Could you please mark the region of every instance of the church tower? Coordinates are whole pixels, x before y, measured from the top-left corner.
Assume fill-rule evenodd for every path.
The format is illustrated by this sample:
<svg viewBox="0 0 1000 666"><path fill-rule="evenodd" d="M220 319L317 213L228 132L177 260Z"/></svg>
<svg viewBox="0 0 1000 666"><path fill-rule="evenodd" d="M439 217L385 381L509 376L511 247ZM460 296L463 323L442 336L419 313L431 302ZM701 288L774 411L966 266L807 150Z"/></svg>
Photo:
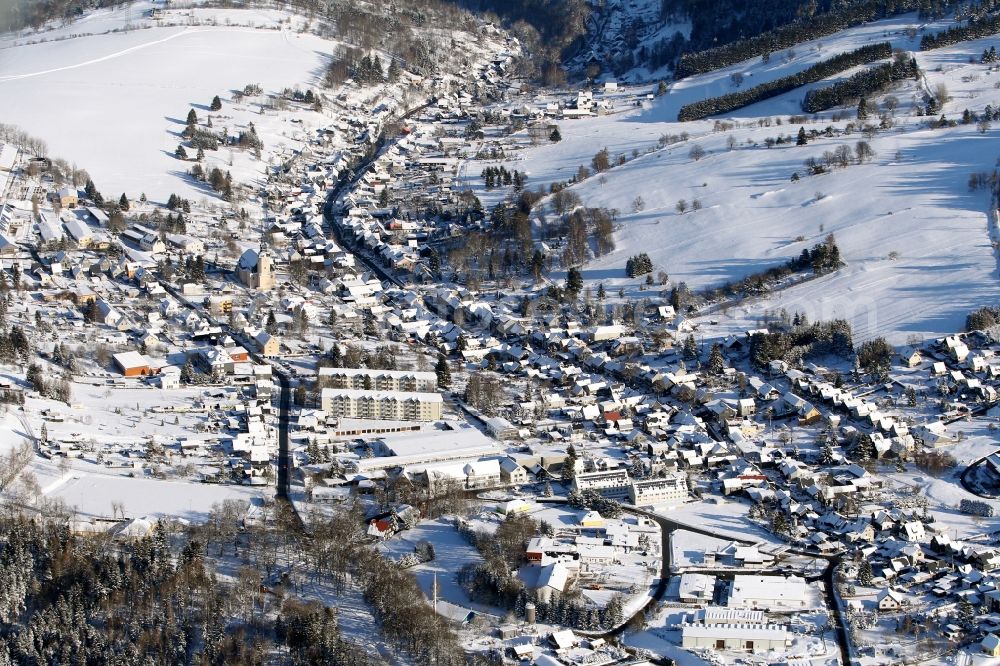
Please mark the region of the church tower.
<svg viewBox="0 0 1000 666"><path fill-rule="evenodd" d="M262 247L258 257L257 270L257 288L263 291L267 291L272 289L274 285L274 269L272 260L267 250Z"/></svg>

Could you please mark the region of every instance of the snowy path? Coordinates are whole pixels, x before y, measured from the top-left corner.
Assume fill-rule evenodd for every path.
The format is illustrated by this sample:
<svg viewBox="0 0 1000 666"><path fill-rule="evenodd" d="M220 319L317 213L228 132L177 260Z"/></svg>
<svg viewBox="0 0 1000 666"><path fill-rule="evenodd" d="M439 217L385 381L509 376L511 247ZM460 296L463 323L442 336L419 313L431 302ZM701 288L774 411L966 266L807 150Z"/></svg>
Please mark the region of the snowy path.
<svg viewBox="0 0 1000 666"><path fill-rule="evenodd" d="M74 64L30 73L0 76L0 83L15 80L25 79L84 67L121 57L141 49L167 42L184 35L207 31L190 29L185 29L167 37L124 49L120 51L97 58Z"/></svg>

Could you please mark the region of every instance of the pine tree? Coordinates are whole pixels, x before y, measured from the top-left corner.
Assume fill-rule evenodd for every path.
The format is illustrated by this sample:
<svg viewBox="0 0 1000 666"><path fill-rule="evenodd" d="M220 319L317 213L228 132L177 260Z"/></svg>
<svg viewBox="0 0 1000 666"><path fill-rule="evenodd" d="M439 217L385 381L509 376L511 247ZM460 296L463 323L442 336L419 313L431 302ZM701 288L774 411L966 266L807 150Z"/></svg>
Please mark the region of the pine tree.
<svg viewBox="0 0 1000 666"><path fill-rule="evenodd" d="M265 330L268 334L273 336L277 334L279 330L278 324L273 309L268 314L265 325Z"/></svg>
<svg viewBox="0 0 1000 666"><path fill-rule="evenodd" d="M182 368L180 375L181 382L185 384L189 384L193 383L195 377L193 365L191 360L187 359Z"/></svg>
<svg viewBox="0 0 1000 666"><path fill-rule="evenodd" d="M182 160L186 160L188 156L184 147L182 144L178 144L178 145L175 151L175 157ZM177 195L171 195L171 197L175 197ZM168 205L169 208L169 202Z"/></svg>
<svg viewBox="0 0 1000 666"><path fill-rule="evenodd" d="M808 141L804 126L799 129L797 137L796 146L802 146L807 145Z"/></svg>
<svg viewBox="0 0 1000 666"><path fill-rule="evenodd" d="M858 584L867 587L871 586L873 582L873 574L871 562L867 559L863 559L859 566L857 577Z"/></svg>
<svg viewBox="0 0 1000 666"><path fill-rule="evenodd" d="M712 374L721 375L724 369L724 358L722 352L721 344L716 343L712 345L708 362L708 369Z"/></svg>
<svg viewBox="0 0 1000 666"><path fill-rule="evenodd" d="M683 355L685 360L696 360L698 357L698 347L693 334L690 334L685 340L683 347Z"/></svg>
<svg viewBox="0 0 1000 666"><path fill-rule="evenodd" d="M581 271L575 267L571 267L567 274L565 290L568 294L574 301L583 287L583 279Z"/></svg>
<svg viewBox="0 0 1000 666"><path fill-rule="evenodd" d="M214 112L220 111L222 107L222 103L220 97L217 95L213 97L210 107L210 110Z"/></svg>
<svg viewBox="0 0 1000 666"><path fill-rule="evenodd" d="M976 619L976 613L975 609L967 597L963 596L960 600L957 608L959 625L967 631L971 631L975 629L977 624Z"/></svg>
<svg viewBox="0 0 1000 666"><path fill-rule="evenodd" d="M568 486L571 485L576 476L576 464L577 458L575 449L571 444L567 448L567 456L563 464L561 475L561 480L563 484Z"/></svg>
<svg viewBox="0 0 1000 666"><path fill-rule="evenodd" d="M787 518L783 511L777 510L772 518L772 523L771 528L774 533L780 535L786 535L789 531L789 527Z"/></svg>
<svg viewBox="0 0 1000 666"><path fill-rule="evenodd" d="M197 124L198 120L197 114L192 107L187 115L186 122L188 126Z"/></svg>
<svg viewBox="0 0 1000 666"><path fill-rule="evenodd" d="M866 98L862 96L859 101L857 109L857 120L864 120L868 118L868 103Z"/></svg>
<svg viewBox="0 0 1000 666"><path fill-rule="evenodd" d="M562 137L560 132L557 126L553 128L553 129L549 136L550 141L554 143L561 141Z"/></svg>
<svg viewBox="0 0 1000 666"><path fill-rule="evenodd" d="M125 193L122 194L119 200L119 208L123 211L129 211L130 205Z"/></svg>
<svg viewBox="0 0 1000 666"><path fill-rule="evenodd" d="M438 358L435 368L435 370L439 387L445 389L449 388L451 384L451 372L446 358L442 353Z"/></svg>

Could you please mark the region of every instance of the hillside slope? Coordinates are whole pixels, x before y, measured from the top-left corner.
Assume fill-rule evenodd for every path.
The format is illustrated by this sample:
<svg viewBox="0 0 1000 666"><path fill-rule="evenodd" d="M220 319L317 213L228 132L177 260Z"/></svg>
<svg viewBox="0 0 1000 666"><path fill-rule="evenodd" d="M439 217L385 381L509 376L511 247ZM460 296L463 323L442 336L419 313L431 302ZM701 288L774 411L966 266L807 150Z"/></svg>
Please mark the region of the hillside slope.
<svg viewBox="0 0 1000 666"><path fill-rule="evenodd" d="M644 108L608 116L560 123L562 142L527 149L513 167L527 173L532 187L570 178L603 145L613 157L639 151L638 158L572 186L585 204L620 210L617 250L586 263L583 274L592 285L626 289L635 298L651 295L639 291L640 281L624 277L626 258L645 251L673 283L686 282L692 289L714 287L784 263L833 232L848 266L834 274L707 316L729 331L753 326L766 310L804 311L810 320L844 317L852 321L859 341L881 334L900 344L912 335L940 335L960 329L969 310L996 299L997 279L988 193L968 191L970 173L990 173L996 166L996 129L968 125L929 130L926 117L912 115L927 93L942 83L952 94L943 111L950 118L959 120L965 108L975 113L1000 105L1000 91L993 86L997 73L977 61L980 54L1000 40L993 38L915 54L927 80L907 82L875 100L896 126L865 137L850 108L836 121L830 112L788 124L805 91L800 90L739 110L720 127L715 120L674 123L680 103L716 92L728 82L729 70L692 77ZM888 37L899 47L915 48L921 30L940 29L947 21L921 27L914 14L850 30L823 41L826 54ZM876 156L872 161L808 177L804 162L845 146L853 152L858 141L868 141ZM803 44L797 64L766 66L755 60L732 67L759 82L816 57L814 47ZM820 134L805 146L795 146L794 137L800 126ZM658 149L657 137L688 132L692 138ZM792 141L767 149L765 139L781 136ZM689 152L695 144L707 153L695 161ZM478 174L482 165L469 164L467 174ZM676 209L681 199L689 205L683 214ZM696 199L702 209L690 211Z"/></svg>

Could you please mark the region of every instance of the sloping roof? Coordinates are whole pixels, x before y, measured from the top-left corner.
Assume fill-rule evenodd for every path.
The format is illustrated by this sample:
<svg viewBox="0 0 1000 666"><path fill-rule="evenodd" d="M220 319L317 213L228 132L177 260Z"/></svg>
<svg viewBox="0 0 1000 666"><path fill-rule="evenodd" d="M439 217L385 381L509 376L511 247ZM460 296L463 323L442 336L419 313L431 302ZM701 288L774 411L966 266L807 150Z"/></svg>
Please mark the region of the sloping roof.
<svg viewBox="0 0 1000 666"><path fill-rule="evenodd" d="M256 268L259 258L258 252L252 248L246 250L241 256L239 260L238 267L245 270L252 270Z"/></svg>

